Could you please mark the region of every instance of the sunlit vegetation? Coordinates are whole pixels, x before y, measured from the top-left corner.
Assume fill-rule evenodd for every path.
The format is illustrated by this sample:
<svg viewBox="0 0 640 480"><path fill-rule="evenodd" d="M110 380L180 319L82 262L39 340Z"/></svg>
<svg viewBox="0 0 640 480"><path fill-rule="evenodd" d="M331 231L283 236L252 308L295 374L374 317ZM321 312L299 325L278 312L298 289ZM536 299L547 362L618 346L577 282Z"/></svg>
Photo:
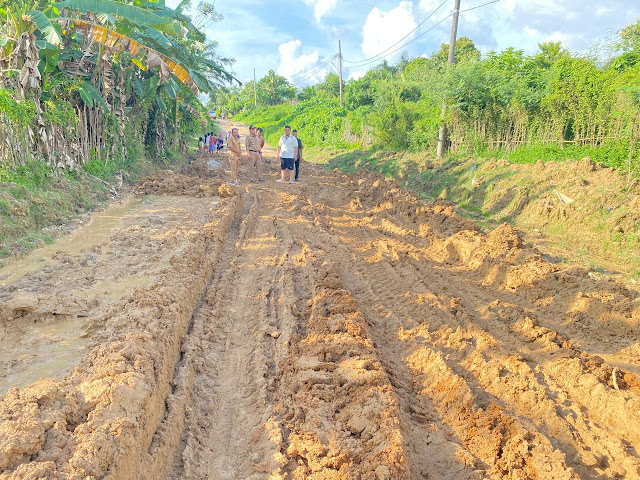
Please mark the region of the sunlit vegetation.
<svg viewBox="0 0 640 480"><path fill-rule="evenodd" d="M253 108L253 84L221 92L216 101L245 120L266 127L267 137L275 138L284 124L293 124L300 130L309 146L320 145L351 149L380 149L435 154L442 104L448 104L445 121L450 137L449 152L460 154L503 156L520 163L583 157L589 155L595 160L633 174L639 174L640 99L640 21L622 30L617 41L610 49L616 53L604 60L571 54L558 43L541 43L537 52L529 57L515 47L481 56L471 40L464 37L458 39L456 63L452 68L447 66L447 44L429 58L402 59L397 65L382 63L359 79L345 82L344 109L340 109L338 100L339 80L335 74L329 74L321 84L296 91L282 76L278 80L278 95L263 98L266 94L261 87L267 77L258 81L258 109Z"/></svg>

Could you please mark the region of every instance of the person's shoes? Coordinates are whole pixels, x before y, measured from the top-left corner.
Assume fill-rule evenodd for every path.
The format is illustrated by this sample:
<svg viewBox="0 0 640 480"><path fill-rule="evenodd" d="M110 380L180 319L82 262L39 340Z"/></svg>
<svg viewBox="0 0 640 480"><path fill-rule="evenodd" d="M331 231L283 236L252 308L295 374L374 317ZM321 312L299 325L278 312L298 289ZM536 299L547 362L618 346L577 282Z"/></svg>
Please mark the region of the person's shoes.
<svg viewBox="0 0 640 480"><path fill-rule="evenodd" d="M289 180L289 183L292 184L295 182L293 180Z"/></svg>
<svg viewBox="0 0 640 480"><path fill-rule="evenodd" d="M255 180L254 179L250 179L251 184L252 183L255 183Z"/></svg>
<svg viewBox="0 0 640 480"><path fill-rule="evenodd" d="M260 182L264 182L266 180L262 179L257 180Z"/></svg>
<svg viewBox="0 0 640 480"><path fill-rule="evenodd" d="M283 183L283 180L281 179L276 180L277 183Z"/></svg>

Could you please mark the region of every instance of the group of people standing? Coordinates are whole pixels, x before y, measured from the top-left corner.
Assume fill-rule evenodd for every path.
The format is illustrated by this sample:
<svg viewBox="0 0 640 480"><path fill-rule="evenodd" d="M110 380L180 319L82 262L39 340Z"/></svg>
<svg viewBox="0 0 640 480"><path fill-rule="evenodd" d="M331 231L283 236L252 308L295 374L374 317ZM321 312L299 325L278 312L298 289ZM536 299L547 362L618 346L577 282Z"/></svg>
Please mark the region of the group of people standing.
<svg viewBox="0 0 640 480"><path fill-rule="evenodd" d="M222 132L217 136L212 132L208 132L203 137L199 137L199 151L201 156L213 156L214 151L218 151L224 149L224 137Z"/></svg>
<svg viewBox="0 0 640 480"><path fill-rule="evenodd" d="M280 183L285 182L289 176L289 183L293 183L298 180L303 147L301 140L297 138L297 131L286 126L278 144L277 156L280 160L281 168L281 178L276 181ZM262 153L265 143L262 129L251 125L249 129L249 134L245 139L245 148L248 161L248 169L251 182L264 182L263 173L263 162ZM229 159L231 170L231 185L239 185L238 172L242 154L239 132L237 128L233 128L226 142L229 150Z"/></svg>

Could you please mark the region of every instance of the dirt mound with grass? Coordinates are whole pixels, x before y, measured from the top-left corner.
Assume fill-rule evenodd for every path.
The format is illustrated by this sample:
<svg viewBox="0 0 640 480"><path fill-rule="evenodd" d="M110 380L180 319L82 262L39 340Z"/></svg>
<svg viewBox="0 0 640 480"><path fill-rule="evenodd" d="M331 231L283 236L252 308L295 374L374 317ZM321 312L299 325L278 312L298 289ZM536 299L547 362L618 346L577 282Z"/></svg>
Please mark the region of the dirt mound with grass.
<svg viewBox="0 0 640 480"><path fill-rule="evenodd" d="M637 282L640 278L640 181L612 168L597 164L587 157L577 161L551 162L538 161L532 164L513 164L504 159L452 158L441 160L426 158L421 154L386 152L329 152L311 148L306 155L317 161L348 172L376 171L396 180L402 186L428 199L443 199L456 206L456 212L477 222L486 232L505 222L511 223L524 232L528 240L536 242L547 256L567 264L580 263L592 269L597 276L603 273L618 273Z"/></svg>

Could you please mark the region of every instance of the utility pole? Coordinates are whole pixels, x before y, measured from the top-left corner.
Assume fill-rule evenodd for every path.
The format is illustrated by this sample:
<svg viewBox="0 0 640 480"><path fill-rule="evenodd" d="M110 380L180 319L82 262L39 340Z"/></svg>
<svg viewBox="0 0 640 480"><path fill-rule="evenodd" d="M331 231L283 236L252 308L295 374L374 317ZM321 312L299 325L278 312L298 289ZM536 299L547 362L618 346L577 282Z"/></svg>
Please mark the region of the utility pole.
<svg viewBox="0 0 640 480"><path fill-rule="evenodd" d="M449 66L453 65L455 58L455 48L457 33L458 23L460 8L460 0L455 0L455 3L453 15L453 20L450 41L449 47L448 62ZM445 122L444 123L446 108L446 103L444 103L441 112L441 122L437 150L437 158L440 158L444 155L446 139L447 136Z"/></svg>
<svg viewBox="0 0 640 480"><path fill-rule="evenodd" d="M339 73L340 81L339 88L340 104L340 108L343 108L343 80L342 61L341 46L341 42L339 39Z"/></svg>
<svg viewBox="0 0 640 480"><path fill-rule="evenodd" d="M256 80L256 70L254 67L254 105L257 109L257 97Z"/></svg>

